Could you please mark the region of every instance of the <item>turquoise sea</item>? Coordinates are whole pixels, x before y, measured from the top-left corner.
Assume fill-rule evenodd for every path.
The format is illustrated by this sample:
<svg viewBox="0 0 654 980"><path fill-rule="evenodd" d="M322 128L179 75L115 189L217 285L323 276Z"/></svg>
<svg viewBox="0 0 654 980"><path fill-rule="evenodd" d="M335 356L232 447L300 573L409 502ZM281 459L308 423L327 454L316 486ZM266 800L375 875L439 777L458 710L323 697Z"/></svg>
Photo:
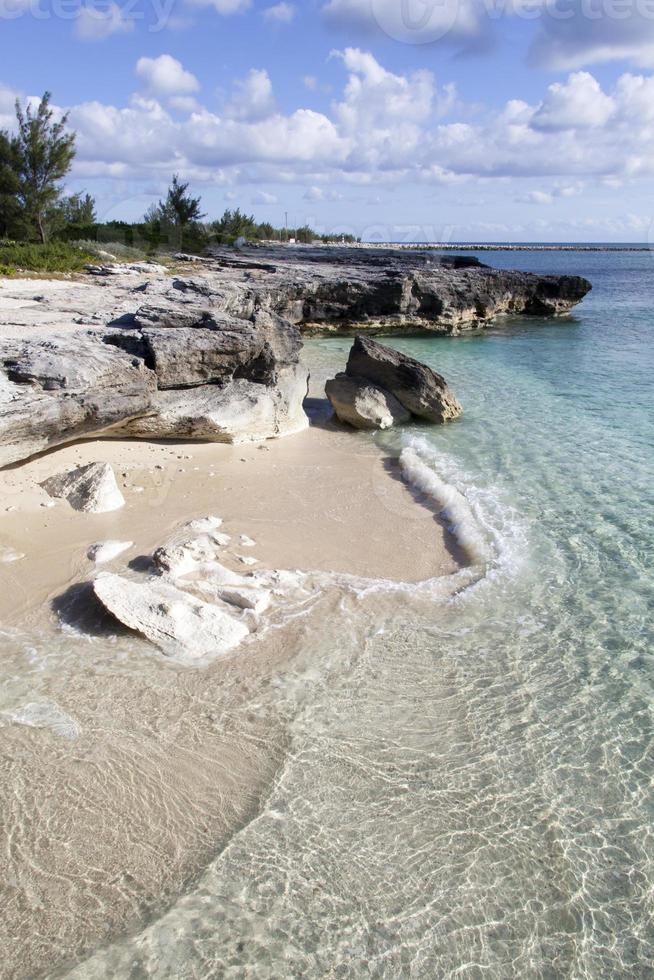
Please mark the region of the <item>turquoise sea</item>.
<svg viewBox="0 0 654 980"><path fill-rule="evenodd" d="M391 339L389 343L428 362L447 377L467 409L462 421L440 428L417 426L377 437L389 454L402 454L404 472L451 524L475 559L475 572L463 576L453 595L435 584L415 590L370 589L350 598L328 626L308 633L306 649L274 688L259 697L285 718L289 745L267 800L181 899L143 931L84 962L75 977L234 977L605 978L654 976L653 614L654 576L654 257L649 253L482 253L490 265L586 275L595 288L574 316L559 322L509 319L482 333L456 338ZM342 364L348 341L322 340L307 345L315 371L327 373Z"/></svg>

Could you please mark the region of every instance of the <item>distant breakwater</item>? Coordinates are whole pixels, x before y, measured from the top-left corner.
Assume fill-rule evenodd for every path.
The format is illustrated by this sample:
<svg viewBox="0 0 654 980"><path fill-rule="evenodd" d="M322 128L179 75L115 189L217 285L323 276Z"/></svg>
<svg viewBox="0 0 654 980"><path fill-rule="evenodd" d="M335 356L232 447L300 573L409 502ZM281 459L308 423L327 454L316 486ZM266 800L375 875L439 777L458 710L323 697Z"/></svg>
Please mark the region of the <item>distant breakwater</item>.
<svg viewBox="0 0 654 980"><path fill-rule="evenodd" d="M544 244L446 243L361 243L355 246L347 247L422 250L447 251L469 251L473 252L484 251L531 252L535 251L548 252L647 252L651 250L651 245L622 245Z"/></svg>

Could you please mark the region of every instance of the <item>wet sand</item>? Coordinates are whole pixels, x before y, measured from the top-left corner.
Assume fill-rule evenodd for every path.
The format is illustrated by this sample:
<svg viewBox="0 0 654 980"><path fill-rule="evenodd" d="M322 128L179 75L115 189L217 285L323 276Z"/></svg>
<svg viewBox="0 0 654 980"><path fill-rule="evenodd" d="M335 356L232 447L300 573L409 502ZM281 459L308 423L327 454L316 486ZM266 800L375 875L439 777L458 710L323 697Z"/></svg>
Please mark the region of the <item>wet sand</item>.
<svg viewBox="0 0 654 980"><path fill-rule="evenodd" d="M429 509L420 505L402 480L395 460L385 456L366 435L314 427L294 437L261 445L234 446L94 440L61 448L0 475L0 556L25 555L21 560L1 562L0 623L23 623L66 588L95 570L86 556L90 545L107 540L134 541L134 546L115 563L117 567L160 546L181 522L212 514L224 519L228 533L246 533L258 543L255 555L262 567L328 571L413 582L452 572L457 566L455 546ZM127 506L106 516L74 512L65 501L54 501L38 485L50 476L96 460L112 464Z"/></svg>
<svg viewBox="0 0 654 980"><path fill-rule="evenodd" d="M0 622L3 628L3 678L16 703L47 705L72 724L73 737L64 737L55 725L35 727L0 716L1 901L0 945L4 978L52 976L115 937L134 930L166 908L258 811L288 750L287 720L277 708L273 690L298 652L312 649L326 628L338 631L343 602L356 603L336 590L232 657L199 670L170 663L139 638L94 615L63 627L55 610L76 607L76 587L92 578L95 568L85 555L90 545L109 539L132 540L135 546L107 567L118 571L161 544L180 523L211 514L223 517L227 534L248 534L258 545L242 553L256 556L262 567L347 572L362 576L415 581L455 572L457 553L429 508L422 506L369 436L325 427L278 442L242 447L95 440L68 446L0 474L0 554L24 554L20 560L0 563ZM62 501L52 502L38 482L75 466L97 460L112 463L127 504L122 510L106 515L79 514Z"/></svg>

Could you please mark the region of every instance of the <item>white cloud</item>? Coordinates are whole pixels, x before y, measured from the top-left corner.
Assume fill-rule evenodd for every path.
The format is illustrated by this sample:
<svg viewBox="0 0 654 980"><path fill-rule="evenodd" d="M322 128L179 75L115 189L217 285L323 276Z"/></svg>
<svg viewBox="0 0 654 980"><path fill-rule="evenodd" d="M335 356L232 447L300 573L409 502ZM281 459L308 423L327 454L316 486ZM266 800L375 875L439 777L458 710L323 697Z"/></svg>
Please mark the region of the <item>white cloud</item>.
<svg viewBox="0 0 654 980"><path fill-rule="evenodd" d="M251 203L254 205L274 205L278 203L278 198L273 194L264 191L260 191L252 196Z"/></svg>
<svg viewBox="0 0 654 980"><path fill-rule="evenodd" d="M297 13L297 9L294 4L284 1L276 4L263 10L262 15L266 21L282 24L290 24L294 19Z"/></svg>
<svg viewBox="0 0 654 980"><path fill-rule="evenodd" d="M205 107L178 86L197 88L180 64L161 78L148 62L139 72L149 86L147 93L133 96L124 108L91 101L70 107L70 124L78 133L77 175L159 180L176 171L213 184L300 185L307 201L325 202L345 184L366 188L366 196L379 193L381 187L414 184L445 186L481 182L509 188L509 195L531 204L559 204L584 190L584 185L613 187L654 176L654 76L623 74L612 86L602 88L592 75L579 72L545 90L542 100L533 104L513 98L498 110L472 114L467 106L453 102L449 120L438 119L448 88L438 86L430 72L391 73L365 52L351 48L338 56L346 72L343 93L325 114L305 107L286 114L271 106L272 88L266 72L251 71L220 114ZM0 88L0 125L11 125L14 93Z"/></svg>
<svg viewBox="0 0 654 980"><path fill-rule="evenodd" d="M186 0L187 3L197 7L211 7L219 14L225 16L242 13L249 9L252 4L252 0Z"/></svg>
<svg viewBox="0 0 654 980"><path fill-rule="evenodd" d="M196 98L192 96L172 96L168 101L170 107L180 112L189 114L190 113L202 109Z"/></svg>
<svg viewBox="0 0 654 980"><path fill-rule="evenodd" d="M625 60L640 67L654 67L654 11L645 0L608 0L593 4L586 0L569 0L562 17L562 6L544 3L538 22L538 30L532 46L531 57L537 63L559 70L568 70L596 63Z"/></svg>
<svg viewBox="0 0 654 980"><path fill-rule="evenodd" d="M160 95L172 95L187 94L197 91L200 87L199 83L193 74L185 70L178 60L167 54L163 54L156 58L141 57L136 66L136 74L144 81L151 92Z"/></svg>
<svg viewBox="0 0 654 980"><path fill-rule="evenodd" d="M532 127L545 130L580 129L604 126L615 111L615 104L613 99L605 95L596 79L588 72L579 72L570 76L566 83L555 83L549 87L546 96L532 120Z"/></svg>
<svg viewBox="0 0 654 980"><path fill-rule="evenodd" d="M99 8L91 6L82 6L79 10L75 25L75 34L80 40L90 41L103 40L114 34L131 32L134 28L134 20L115 3L111 2L107 7Z"/></svg>
<svg viewBox="0 0 654 980"><path fill-rule="evenodd" d="M521 203L543 205L549 205L553 203L554 197L552 193L539 190L535 190L527 193L516 198L517 203Z"/></svg>
<svg viewBox="0 0 654 980"><path fill-rule="evenodd" d="M343 199L343 195L333 190L326 190L317 186L308 187L303 196L303 199L315 203L326 201L335 202Z"/></svg>
<svg viewBox="0 0 654 980"><path fill-rule="evenodd" d="M233 95L225 107L225 113L229 118L250 121L262 120L272 115L275 109L275 103L272 84L267 72L262 69L252 69L244 79L235 82Z"/></svg>

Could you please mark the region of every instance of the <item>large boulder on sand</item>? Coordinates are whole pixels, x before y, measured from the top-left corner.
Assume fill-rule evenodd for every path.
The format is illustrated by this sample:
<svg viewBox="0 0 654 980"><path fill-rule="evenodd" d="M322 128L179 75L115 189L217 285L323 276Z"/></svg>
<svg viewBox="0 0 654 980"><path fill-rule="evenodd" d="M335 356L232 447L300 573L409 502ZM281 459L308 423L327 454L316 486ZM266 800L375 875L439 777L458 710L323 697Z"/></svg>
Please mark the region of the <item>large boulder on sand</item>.
<svg viewBox="0 0 654 980"><path fill-rule="evenodd" d="M124 506L125 500L117 485L114 473L110 465L105 463L92 463L69 472L55 476L39 484L52 497L66 499L75 510L91 513L105 513L117 510Z"/></svg>
<svg viewBox="0 0 654 980"><path fill-rule="evenodd" d="M88 331L76 331L69 334L1 339L0 344L0 466L12 464L55 446L89 435L110 430L118 424L147 414L151 409L156 394L156 377L143 362L102 342L100 337Z"/></svg>
<svg viewBox="0 0 654 980"><path fill-rule="evenodd" d="M144 582L136 582L118 575L103 573L93 583L94 593L106 609L125 626L143 635L168 656L186 660L196 660L224 655L238 646L250 634L247 626L218 607L204 602L160 579L150 579Z"/></svg>
<svg viewBox="0 0 654 980"><path fill-rule="evenodd" d="M206 441L236 445L290 435L308 428L308 420L302 406L307 393L307 371L300 364L277 368L275 383L269 385L240 378L234 379L228 386L206 385L195 388L158 392L156 411L125 425L123 431L128 437L162 439L171 438L188 441Z"/></svg>
<svg viewBox="0 0 654 980"><path fill-rule="evenodd" d="M351 349L346 371L348 376L355 379L365 379L392 394L411 414L429 421L440 423L456 418L462 413L463 409L443 377L422 363L395 350L366 337L357 337Z"/></svg>
<svg viewBox="0 0 654 980"><path fill-rule="evenodd" d="M326 383L325 391L339 420L358 429L371 430L379 429L384 430L396 425L409 421L411 414L392 394L364 379L347 377L344 373Z"/></svg>

